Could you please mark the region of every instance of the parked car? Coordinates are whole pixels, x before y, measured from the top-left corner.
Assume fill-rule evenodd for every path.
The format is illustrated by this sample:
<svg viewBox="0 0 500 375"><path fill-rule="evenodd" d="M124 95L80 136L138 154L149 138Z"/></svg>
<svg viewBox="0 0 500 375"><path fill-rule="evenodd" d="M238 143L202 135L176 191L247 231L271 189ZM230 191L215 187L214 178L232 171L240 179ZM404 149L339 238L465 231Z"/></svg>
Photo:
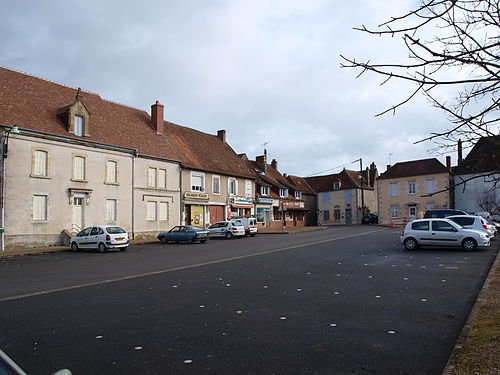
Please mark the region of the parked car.
<svg viewBox="0 0 500 375"><path fill-rule="evenodd" d="M211 237L225 237L229 239L236 237L241 237L245 235L245 230L243 226L236 223L232 221L221 221L215 223L208 227L209 235Z"/></svg>
<svg viewBox="0 0 500 375"><path fill-rule="evenodd" d="M0 350L0 374L5 375L27 375L27 373L20 368L6 353ZM71 371L67 369L63 369L56 372L52 375L72 375Z"/></svg>
<svg viewBox="0 0 500 375"><path fill-rule="evenodd" d="M453 215L446 218L451 220L467 229L475 229L487 233L490 237L494 237L496 231L488 225L487 221L483 217L470 215Z"/></svg>
<svg viewBox="0 0 500 375"><path fill-rule="evenodd" d="M484 219L491 230L493 230L495 233L496 234L500 228L500 223L496 222L493 221L488 219Z"/></svg>
<svg viewBox="0 0 500 375"><path fill-rule="evenodd" d="M476 216L480 216L486 219L492 220L490 219L492 218L489 212L482 211L480 212L475 212L474 215Z"/></svg>
<svg viewBox="0 0 500 375"><path fill-rule="evenodd" d="M366 214L364 214L361 221L362 224L378 224L378 215L370 213Z"/></svg>
<svg viewBox="0 0 500 375"><path fill-rule="evenodd" d="M239 225L243 226L245 230L245 235L247 236L249 235L253 237L257 234L258 231L257 222L256 218L252 217L237 217L239 218L234 218L230 220L234 222L235 222Z"/></svg>
<svg viewBox="0 0 500 375"><path fill-rule="evenodd" d="M80 249L96 249L100 252L104 252L110 249L118 248L121 251L125 251L129 245L129 240L128 233L122 228L118 226L108 225L100 225L96 226L88 227L84 229L70 239L70 246L73 251L77 251Z"/></svg>
<svg viewBox="0 0 500 375"><path fill-rule="evenodd" d="M407 250L412 250L416 249L420 246L461 246L464 250L469 251L475 250L478 247L485 247L490 245L490 238L485 232L481 232L473 229L467 229L463 227L451 220L435 218L437 219L419 219L408 223L403 231L401 235L401 242Z"/></svg>
<svg viewBox="0 0 500 375"><path fill-rule="evenodd" d="M467 215L467 213L461 210L449 209L437 209L433 210L429 210L425 212L424 217L425 218L446 218L447 216L458 215Z"/></svg>
<svg viewBox="0 0 500 375"><path fill-rule="evenodd" d="M176 242L181 241L187 241L188 243L192 243L198 241L201 243L205 243L208 239L209 232L203 228L196 226L174 226L170 231L161 233L157 236L161 243L165 244L170 241Z"/></svg>

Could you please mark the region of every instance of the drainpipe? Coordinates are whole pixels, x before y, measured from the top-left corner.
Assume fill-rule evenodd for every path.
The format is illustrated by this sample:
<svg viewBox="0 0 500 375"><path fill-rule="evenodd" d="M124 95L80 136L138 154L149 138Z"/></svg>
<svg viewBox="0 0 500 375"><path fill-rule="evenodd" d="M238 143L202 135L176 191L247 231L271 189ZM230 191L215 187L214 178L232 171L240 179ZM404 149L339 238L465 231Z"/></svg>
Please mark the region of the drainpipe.
<svg viewBox="0 0 500 375"><path fill-rule="evenodd" d="M134 198L135 192L135 160L137 152L133 152L135 153L132 156L132 173L131 180L132 178L131 185L131 201L132 205L131 209L132 217L132 238L134 241L135 237L135 196Z"/></svg>
<svg viewBox="0 0 500 375"><path fill-rule="evenodd" d="M0 205L1 203L1 226L3 229L1 235L1 251L5 251L5 232L4 234L5 228L5 159L3 153L3 147L5 140L5 129L2 133L1 144L2 148L1 163L1 180L0 182L1 186L0 190L1 198Z"/></svg>
<svg viewBox="0 0 500 375"><path fill-rule="evenodd" d="M184 217L183 219L184 211L184 205L182 195L182 175L183 169L181 165L179 163L179 202L180 218L179 216L180 225L184 225Z"/></svg>

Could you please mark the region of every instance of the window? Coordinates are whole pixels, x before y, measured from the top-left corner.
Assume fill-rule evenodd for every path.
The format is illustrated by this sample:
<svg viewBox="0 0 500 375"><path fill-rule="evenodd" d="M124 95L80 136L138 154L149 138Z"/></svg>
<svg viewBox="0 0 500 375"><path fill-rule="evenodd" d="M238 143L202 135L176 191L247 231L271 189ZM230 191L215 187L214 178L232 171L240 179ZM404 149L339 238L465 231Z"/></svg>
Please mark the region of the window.
<svg viewBox="0 0 500 375"><path fill-rule="evenodd" d="M47 219L47 196L45 195L34 195L33 198L33 220L36 221L46 221Z"/></svg>
<svg viewBox="0 0 500 375"><path fill-rule="evenodd" d="M412 229L415 230L423 230L428 231L429 229L429 223L428 221L425 221L421 222L416 222L412 223Z"/></svg>
<svg viewBox="0 0 500 375"><path fill-rule="evenodd" d="M191 190L194 191L198 191L203 192L205 191L204 182L204 174L200 173L192 172L191 175Z"/></svg>
<svg viewBox="0 0 500 375"><path fill-rule="evenodd" d="M285 198L288 197L288 189L282 189L284 188L280 189L280 196L281 198Z"/></svg>
<svg viewBox="0 0 500 375"><path fill-rule="evenodd" d="M298 199L302 199L302 192L300 191L296 191L295 194L295 198Z"/></svg>
<svg viewBox="0 0 500 375"><path fill-rule="evenodd" d="M430 202L426 204L426 208L427 212L429 210L433 210L435 208L435 204L434 202Z"/></svg>
<svg viewBox="0 0 500 375"><path fill-rule="evenodd" d="M168 221L168 203L166 202L159 202L159 220L162 221Z"/></svg>
<svg viewBox="0 0 500 375"><path fill-rule="evenodd" d="M164 169L158 169L158 183L157 187L160 188L166 188L166 170Z"/></svg>
<svg viewBox="0 0 500 375"><path fill-rule="evenodd" d="M339 181L337 181L333 183L333 190L339 190L341 186L341 182Z"/></svg>
<svg viewBox="0 0 500 375"><path fill-rule="evenodd" d="M260 189L261 195L265 196L269 196L269 186L261 186Z"/></svg>
<svg viewBox="0 0 500 375"><path fill-rule="evenodd" d="M115 199L107 199L106 202L106 220L109 221L116 221L117 217L117 200Z"/></svg>
<svg viewBox="0 0 500 375"><path fill-rule="evenodd" d="M156 187L157 185L157 169L153 167L149 167L148 170L148 187Z"/></svg>
<svg viewBox="0 0 500 375"><path fill-rule="evenodd" d="M462 226L470 226L474 224L475 218L473 217L470 218L466 217L455 217L453 218L449 218L449 220L451 220Z"/></svg>
<svg viewBox="0 0 500 375"><path fill-rule="evenodd" d="M336 220L336 221L341 219L341 213L340 209L336 209L333 211L334 215L334 220Z"/></svg>
<svg viewBox="0 0 500 375"><path fill-rule="evenodd" d="M106 177L105 179L106 183L116 184L117 182L117 161L107 160L106 163Z"/></svg>
<svg viewBox="0 0 500 375"><path fill-rule="evenodd" d="M212 193L217 195L220 194L220 176L216 175L215 174L212 178Z"/></svg>
<svg viewBox="0 0 500 375"><path fill-rule="evenodd" d="M435 231L448 231L450 232L455 230L455 229L450 223L443 221L439 221L435 220L433 221L432 222L432 230Z"/></svg>
<svg viewBox="0 0 500 375"><path fill-rule="evenodd" d="M245 180L245 197L252 197L252 182L249 180Z"/></svg>
<svg viewBox="0 0 500 375"><path fill-rule="evenodd" d="M395 205L391 205L393 206L390 206L390 210L391 218L398 218L399 216L399 206Z"/></svg>
<svg viewBox="0 0 500 375"><path fill-rule="evenodd" d="M416 182L415 180L412 180L408 181L408 194L411 195L415 195L416 193Z"/></svg>
<svg viewBox="0 0 500 375"><path fill-rule="evenodd" d="M237 182L235 179L231 178L229 178L228 181L228 188L229 194L236 195L237 195Z"/></svg>
<svg viewBox="0 0 500 375"><path fill-rule="evenodd" d="M157 206L157 202L153 201L147 201L147 220L150 221L156 221L157 215L156 217Z"/></svg>
<svg viewBox="0 0 500 375"><path fill-rule="evenodd" d="M74 121L75 121L74 126L74 131L75 135L79 136L83 136L84 128L84 117L80 116L75 116Z"/></svg>
<svg viewBox="0 0 500 375"><path fill-rule="evenodd" d="M415 217L417 213L416 206L417 205L409 205L408 210L410 218L411 217Z"/></svg>
<svg viewBox="0 0 500 375"><path fill-rule="evenodd" d="M435 179L433 178L427 178L425 184L426 193L434 193L435 191Z"/></svg>
<svg viewBox="0 0 500 375"><path fill-rule="evenodd" d="M86 174L85 168L86 166L86 161L85 157L81 156L74 156L73 161L73 179L76 180L85 180Z"/></svg>
<svg viewBox="0 0 500 375"><path fill-rule="evenodd" d="M34 154L33 175L38 176L48 176L48 153L45 151L40 150L36 150L35 149Z"/></svg>
<svg viewBox="0 0 500 375"><path fill-rule="evenodd" d="M323 220L324 222L328 222L330 219L330 214L329 216L330 212L328 211L323 211Z"/></svg>
<svg viewBox="0 0 500 375"><path fill-rule="evenodd" d="M395 197L398 196L399 186L398 187L399 183L397 182L393 182L395 183L390 183L390 195L391 197Z"/></svg>

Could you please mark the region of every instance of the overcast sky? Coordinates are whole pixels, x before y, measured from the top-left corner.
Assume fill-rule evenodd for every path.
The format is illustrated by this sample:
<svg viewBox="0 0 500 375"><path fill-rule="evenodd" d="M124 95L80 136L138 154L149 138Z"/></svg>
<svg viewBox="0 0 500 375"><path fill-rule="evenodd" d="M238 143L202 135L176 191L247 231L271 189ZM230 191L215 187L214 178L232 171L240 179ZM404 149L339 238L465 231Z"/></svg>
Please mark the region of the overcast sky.
<svg viewBox="0 0 500 375"><path fill-rule="evenodd" d="M306 176L351 162L362 157L364 167L375 161L381 174L387 163L433 157L444 162L444 156L428 153L434 143L412 144L430 133L448 128L449 124L444 114L431 107L420 97L398 110L396 115L373 116L404 98L414 88L397 81L380 87L381 77L364 75L356 80L357 71L340 67L340 54L362 60L385 61L404 60L407 54L400 46L400 39L369 36L352 28L363 24L373 27L409 9L416 1L398 0L335 0L247 0L119 1L27 0L3 2L0 14L0 65L99 94L102 98L150 111L150 106L157 100L165 104L165 120L213 134L219 129L227 129L229 143L237 153L245 153L252 159L263 152L265 142L270 159L276 158L281 172L302 176ZM356 170L359 162L346 166Z"/></svg>

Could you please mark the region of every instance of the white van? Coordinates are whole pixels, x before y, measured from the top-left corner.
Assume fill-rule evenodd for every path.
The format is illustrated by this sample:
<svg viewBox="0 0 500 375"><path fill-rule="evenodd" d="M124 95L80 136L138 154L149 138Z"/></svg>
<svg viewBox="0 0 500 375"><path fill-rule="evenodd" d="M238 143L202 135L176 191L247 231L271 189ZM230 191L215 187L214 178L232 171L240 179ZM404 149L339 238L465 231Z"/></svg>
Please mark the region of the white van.
<svg viewBox="0 0 500 375"><path fill-rule="evenodd" d="M253 237L257 234L258 230L256 218L252 217L239 217L237 218L233 218L230 220L239 224L237 225L242 225L245 229L245 235L247 236L249 235Z"/></svg>

